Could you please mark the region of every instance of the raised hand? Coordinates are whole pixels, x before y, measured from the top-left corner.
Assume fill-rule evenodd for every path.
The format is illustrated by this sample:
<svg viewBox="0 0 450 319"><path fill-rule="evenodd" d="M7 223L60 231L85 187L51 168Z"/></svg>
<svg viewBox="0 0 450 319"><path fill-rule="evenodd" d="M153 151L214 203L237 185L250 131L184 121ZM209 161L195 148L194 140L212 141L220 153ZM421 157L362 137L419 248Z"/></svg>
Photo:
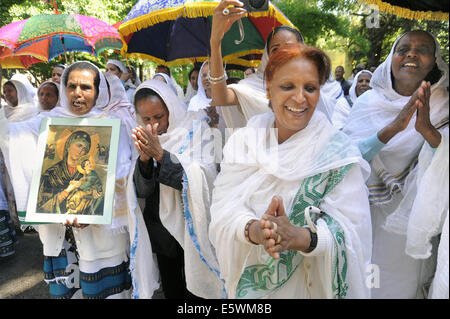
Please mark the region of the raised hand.
<svg viewBox="0 0 450 319"><path fill-rule="evenodd" d="M415 126L416 131L420 133L427 141L431 147L435 148L439 146L441 140L441 136L439 132L432 124L430 118L430 108L431 86L430 82L423 81L420 86L418 90L418 100L416 101L417 109L417 115L416 119Z"/></svg>
<svg viewBox="0 0 450 319"><path fill-rule="evenodd" d="M247 12L245 9L241 8L243 5L243 3L237 0L222 0L216 7L214 10L213 17L211 32L211 41L215 43L220 43L223 38L225 34L231 27L234 22L244 17Z"/></svg>
<svg viewBox="0 0 450 319"><path fill-rule="evenodd" d="M415 102L419 100L419 88L411 97L407 104L403 108L393 121L381 130L378 133L378 137L381 142L385 144L397 134L405 129L408 125L412 117L417 109L417 103Z"/></svg>

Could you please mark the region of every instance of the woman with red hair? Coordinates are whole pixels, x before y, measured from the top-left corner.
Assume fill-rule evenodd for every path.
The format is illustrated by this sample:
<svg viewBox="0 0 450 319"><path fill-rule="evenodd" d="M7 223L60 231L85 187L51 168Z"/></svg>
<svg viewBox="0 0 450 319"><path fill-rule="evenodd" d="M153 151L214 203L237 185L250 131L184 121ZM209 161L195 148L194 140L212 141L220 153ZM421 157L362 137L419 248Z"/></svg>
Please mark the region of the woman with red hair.
<svg viewBox="0 0 450 319"><path fill-rule="evenodd" d="M215 248L228 297L235 298L370 298L370 292L365 283L365 271L370 262L371 244L371 225L365 180L369 173L368 164L363 160L357 147L352 144L346 135L334 128L323 113L315 111L319 98L321 85L326 81L330 71L330 60L321 50L301 44L290 44L282 47L272 54L265 70L266 93L272 111L252 117L245 127L235 132L229 139L223 150L224 158L221 164L221 171L216 180L211 209L210 239Z"/></svg>

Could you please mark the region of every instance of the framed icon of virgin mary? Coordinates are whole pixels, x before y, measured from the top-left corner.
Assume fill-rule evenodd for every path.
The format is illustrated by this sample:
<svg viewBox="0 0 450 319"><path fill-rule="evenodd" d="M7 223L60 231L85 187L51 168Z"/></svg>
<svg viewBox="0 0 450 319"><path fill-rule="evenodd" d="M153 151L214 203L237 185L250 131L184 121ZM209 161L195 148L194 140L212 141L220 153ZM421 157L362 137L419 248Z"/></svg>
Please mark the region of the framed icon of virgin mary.
<svg viewBox="0 0 450 319"><path fill-rule="evenodd" d="M63 223L67 220L72 221L76 218L80 224L111 224L114 200L115 178L120 129L120 120L116 119L62 118L47 118L42 121L38 144L38 160L33 172L25 219L25 223Z"/></svg>

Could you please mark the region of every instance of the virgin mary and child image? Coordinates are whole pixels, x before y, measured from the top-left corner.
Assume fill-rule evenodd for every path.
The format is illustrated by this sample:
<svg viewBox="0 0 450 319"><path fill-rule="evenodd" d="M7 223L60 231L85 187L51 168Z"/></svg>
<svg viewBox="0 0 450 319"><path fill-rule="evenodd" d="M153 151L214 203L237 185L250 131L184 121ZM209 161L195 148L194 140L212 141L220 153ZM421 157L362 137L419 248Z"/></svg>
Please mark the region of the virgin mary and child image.
<svg viewBox="0 0 450 319"><path fill-rule="evenodd" d="M87 132L80 130L76 130L70 134L64 144L62 160L51 166L41 175L40 182L37 209L38 213L74 214L81 215L102 215L104 204L104 188L101 180L95 169L95 161L91 151L92 146L91 136Z"/></svg>

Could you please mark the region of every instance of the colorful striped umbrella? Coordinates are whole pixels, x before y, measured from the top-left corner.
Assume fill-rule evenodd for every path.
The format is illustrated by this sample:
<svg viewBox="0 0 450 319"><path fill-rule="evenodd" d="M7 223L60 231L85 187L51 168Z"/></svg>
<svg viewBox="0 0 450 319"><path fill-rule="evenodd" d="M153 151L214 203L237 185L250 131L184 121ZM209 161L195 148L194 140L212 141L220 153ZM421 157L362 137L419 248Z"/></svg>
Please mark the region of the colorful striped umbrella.
<svg viewBox="0 0 450 319"><path fill-rule="evenodd" d="M13 55L11 49L7 47L0 47L0 64L3 69L22 68L27 68L35 63L46 62L42 60L33 56L27 54L23 55Z"/></svg>
<svg viewBox="0 0 450 319"><path fill-rule="evenodd" d="M170 66L207 60L210 51L209 42L213 11L220 2L209 0L140 0L133 8L119 26L119 32L124 41L122 56L126 57L137 57L147 59ZM260 57L263 52L266 38L273 28L280 25L294 25L270 2L268 11L251 13L246 17L242 19L245 35L244 41L236 45L235 40L240 40L240 34L238 24L234 23L230 30L226 33L222 43L222 51L224 62L247 66L255 66L259 65L259 60L242 59L241 56L249 56Z"/></svg>
<svg viewBox="0 0 450 319"><path fill-rule="evenodd" d="M75 51L91 53L97 55L105 49L112 49L119 50L122 46L122 41L118 33L117 29L98 19L86 16L75 14L40 14L21 21L14 22L5 26L0 29L0 45L8 48L12 50L13 55L27 55L47 61L67 52Z"/></svg>
<svg viewBox="0 0 450 319"><path fill-rule="evenodd" d="M374 4L378 6L379 10L405 18L413 20L413 19L418 20L449 20L449 2L440 0L360 0L363 2L369 4Z"/></svg>

